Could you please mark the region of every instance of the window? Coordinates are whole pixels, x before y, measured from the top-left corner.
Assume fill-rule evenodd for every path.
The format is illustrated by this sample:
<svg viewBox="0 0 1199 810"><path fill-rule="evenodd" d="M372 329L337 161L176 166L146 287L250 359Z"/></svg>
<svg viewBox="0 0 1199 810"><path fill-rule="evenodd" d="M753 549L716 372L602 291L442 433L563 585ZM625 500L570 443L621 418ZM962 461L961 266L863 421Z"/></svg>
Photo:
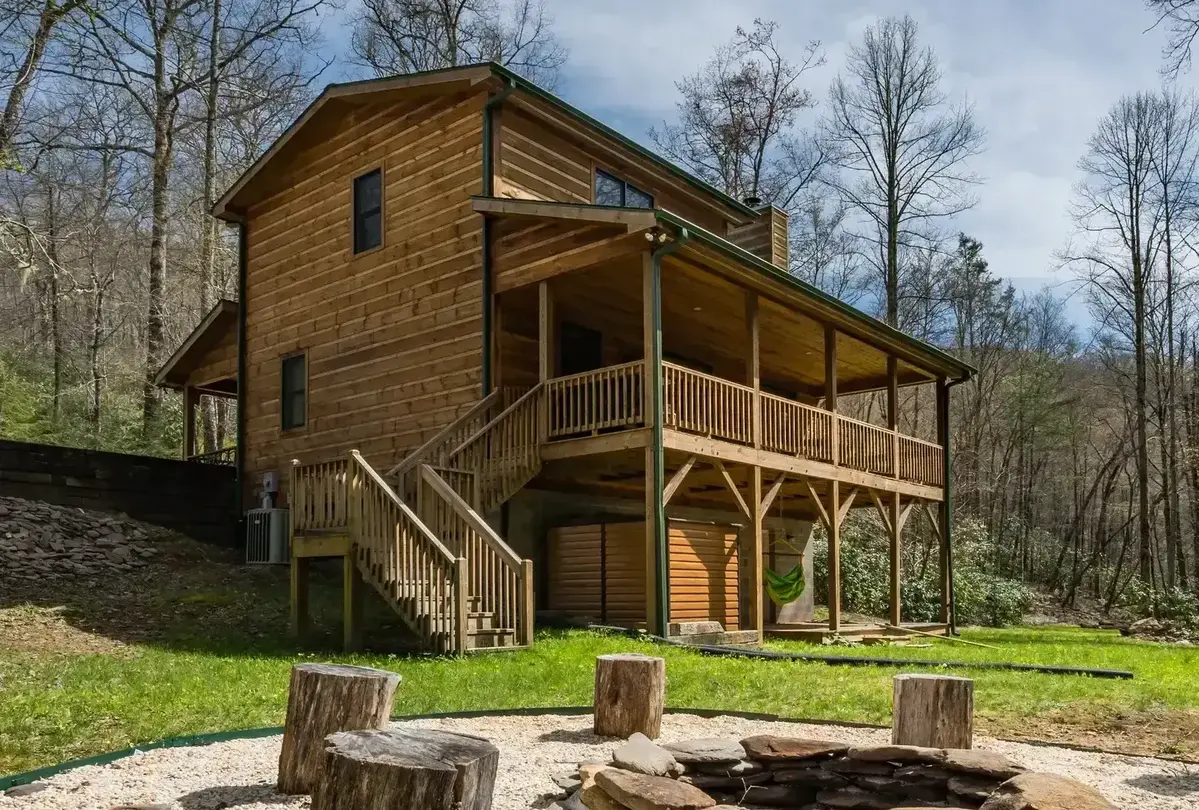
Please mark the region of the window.
<svg viewBox="0 0 1199 810"><path fill-rule="evenodd" d="M286 357L282 360L281 373L281 401L282 429L286 430L302 427L306 424L306 388L307 378L305 353Z"/></svg>
<svg viewBox="0 0 1199 810"><path fill-rule="evenodd" d="M595 204L602 205L641 208L653 208L653 196L621 179L600 170L596 170L595 181Z"/></svg>
<svg viewBox="0 0 1199 810"><path fill-rule="evenodd" d="M382 245L382 169L376 169L368 173L356 178L353 185L353 241L355 254L370 250Z"/></svg>

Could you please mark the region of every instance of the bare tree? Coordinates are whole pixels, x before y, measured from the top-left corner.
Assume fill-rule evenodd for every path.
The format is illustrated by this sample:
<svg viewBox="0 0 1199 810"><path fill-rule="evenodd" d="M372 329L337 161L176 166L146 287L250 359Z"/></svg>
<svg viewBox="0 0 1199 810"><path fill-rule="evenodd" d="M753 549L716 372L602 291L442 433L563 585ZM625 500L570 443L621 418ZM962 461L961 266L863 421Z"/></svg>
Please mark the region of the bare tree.
<svg viewBox="0 0 1199 810"><path fill-rule="evenodd" d="M846 227L850 209L840 200L830 200L814 192L808 192L798 201L791 211L789 246L790 269L791 274L848 303L856 303L866 295L868 286L856 240Z"/></svg>
<svg viewBox="0 0 1199 810"><path fill-rule="evenodd" d="M678 123L665 123L650 130L650 136L659 150L707 181L738 198L764 200L788 211L813 179L824 160L817 142L797 128L801 114L815 105L812 93L800 84L806 73L824 63L824 54L819 42L810 42L795 62L783 54L777 41L778 23L756 19L752 31L739 27L730 41L718 47L712 57L695 73L675 84L682 97L676 104Z"/></svg>
<svg viewBox="0 0 1199 810"><path fill-rule="evenodd" d="M351 59L377 76L417 72L487 61L500 63L536 82L552 88L568 54L552 34L553 18L546 12L544 0L362 0L361 14L353 29L350 47Z"/></svg>
<svg viewBox="0 0 1199 810"><path fill-rule="evenodd" d="M832 165L839 171L829 174L829 183L869 223L878 245L878 262L884 284L886 322L899 325L900 303L901 248L914 247L935 223L962 212L975 204L969 189L978 179L966 170L966 161L981 150L984 135L967 103L951 103L940 87L942 75L935 55L930 48L919 48L916 22L907 16L887 18L868 28L861 43L851 47L844 72L834 80L821 129Z"/></svg>
<svg viewBox="0 0 1199 810"><path fill-rule="evenodd" d="M1156 21L1150 30L1164 26L1168 35L1167 42L1162 51L1162 73L1171 79L1190 69L1194 42L1199 32L1199 0L1145 0L1145 4L1156 16Z"/></svg>

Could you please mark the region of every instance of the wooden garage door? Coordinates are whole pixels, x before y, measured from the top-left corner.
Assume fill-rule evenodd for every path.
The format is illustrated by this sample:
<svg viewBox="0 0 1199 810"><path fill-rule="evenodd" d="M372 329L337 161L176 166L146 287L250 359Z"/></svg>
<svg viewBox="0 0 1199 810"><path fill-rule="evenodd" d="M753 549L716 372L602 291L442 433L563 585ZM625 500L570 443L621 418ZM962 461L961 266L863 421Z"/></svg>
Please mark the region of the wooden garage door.
<svg viewBox="0 0 1199 810"><path fill-rule="evenodd" d="M598 525L556 528L549 531L549 608L570 616L600 620L602 615L601 548L602 527Z"/></svg>
<svg viewBox="0 0 1199 810"><path fill-rule="evenodd" d="M737 533L734 527L707 524L672 521L669 527L670 620L674 622L697 621L720 621L727 630L739 629Z"/></svg>

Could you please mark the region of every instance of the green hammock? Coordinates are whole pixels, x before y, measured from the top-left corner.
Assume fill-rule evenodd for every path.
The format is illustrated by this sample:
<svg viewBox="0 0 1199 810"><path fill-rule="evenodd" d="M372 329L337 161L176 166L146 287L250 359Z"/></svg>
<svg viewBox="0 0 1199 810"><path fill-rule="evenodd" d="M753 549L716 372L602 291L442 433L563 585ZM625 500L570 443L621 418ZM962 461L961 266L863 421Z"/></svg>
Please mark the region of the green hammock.
<svg viewBox="0 0 1199 810"><path fill-rule="evenodd" d="M801 596L806 587L804 577L803 564L799 563L789 573L782 575L768 569L764 571L764 580L768 594L775 604L781 606L794 601Z"/></svg>

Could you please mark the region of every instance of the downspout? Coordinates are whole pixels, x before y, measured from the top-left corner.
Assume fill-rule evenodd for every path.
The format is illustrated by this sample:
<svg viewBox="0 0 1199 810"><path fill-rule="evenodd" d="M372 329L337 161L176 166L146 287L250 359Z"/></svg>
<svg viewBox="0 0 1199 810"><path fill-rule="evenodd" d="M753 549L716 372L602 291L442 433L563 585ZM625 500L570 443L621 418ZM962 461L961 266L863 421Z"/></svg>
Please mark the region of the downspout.
<svg viewBox="0 0 1199 810"><path fill-rule="evenodd" d="M237 516L239 522L238 543L245 534L240 530L240 522L244 513L244 481L245 459L247 361L246 352L246 285L248 246L247 232L248 224L243 216L238 223L238 253L237 276L238 300L237 333L237 392L236 396L237 412L235 471Z"/></svg>
<svg viewBox="0 0 1199 810"><path fill-rule="evenodd" d="M493 294L492 261L491 218L485 215L482 227L483 252L482 257L482 300L483 304L482 323L482 396L489 394L492 388ZM517 87L513 79L508 79L502 91L489 97L483 108L483 163L482 194L486 197L494 196L493 138L493 110L499 107Z"/></svg>
<svg viewBox="0 0 1199 810"><path fill-rule="evenodd" d="M668 628L669 588L667 523L662 497L665 484L664 459L664 416L662 364L661 293L661 260L678 251L692 238L687 228L680 228L676 238L653 251L651 255L653 282L651 308L654 325L651 347L646 369L652 392L652 412L651 445L653 449L652 476L656 494L654 555L656 576L657 635L666 637Z"/></svg>
<svg viewBox="0 0 1199 810"><path fill-rule="evenodd" d="M946 426L943 450L943 465L945 472L943 495L946 507L945 514L945 547L947 559L949 610L949 633L957 636L956 613L956 602L954 576L952 532L953 525L952 482L950 408L951 388L971 379L967 376L959 379L948 381L945 386L946 393L945 412Z"/></svg>

